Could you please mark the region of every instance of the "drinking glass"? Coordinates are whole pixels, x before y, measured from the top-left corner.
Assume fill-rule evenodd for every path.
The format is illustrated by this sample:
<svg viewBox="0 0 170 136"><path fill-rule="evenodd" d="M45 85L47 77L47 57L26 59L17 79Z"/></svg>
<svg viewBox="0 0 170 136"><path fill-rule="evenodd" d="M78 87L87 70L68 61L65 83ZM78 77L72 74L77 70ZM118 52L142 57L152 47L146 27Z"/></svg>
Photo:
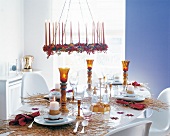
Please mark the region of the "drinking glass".
<svg viewBox="0 0 170 136"><path fill-rule="evenodd" d="M78 72L74 72L73 74L72 72L69 78L69 81L71 88L72 86L73 92L74 97L76 97L77 92L78 78Z"/></svg>
<svg viewBox="0 0 170 136"><path fill-rule="evenodd" d="M89 121L90 120L92 115L92 111L91 104L87 102L83 103L82 104L82 113L84 117L84 119Z"/></svg>
<svg viewBox="0 0 170 136"><path fill-rule="evenodd" d="M112 84L114 81L114 75L112 74L108 74L106 75L107 79L107 83L109 84Z"/></svg>

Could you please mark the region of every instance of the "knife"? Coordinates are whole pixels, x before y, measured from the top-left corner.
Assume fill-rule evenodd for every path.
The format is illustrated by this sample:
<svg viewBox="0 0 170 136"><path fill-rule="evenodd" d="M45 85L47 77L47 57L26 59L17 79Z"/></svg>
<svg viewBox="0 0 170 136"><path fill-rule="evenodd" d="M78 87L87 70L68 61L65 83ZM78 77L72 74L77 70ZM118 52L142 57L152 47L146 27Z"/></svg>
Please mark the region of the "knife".
<svg viewBox="0 0 170 136"><path fill-rule="evenodd" d="M73 131L73 133L76 133L79 125L80 123L80 121L77 121L75 127Z"/></svg>

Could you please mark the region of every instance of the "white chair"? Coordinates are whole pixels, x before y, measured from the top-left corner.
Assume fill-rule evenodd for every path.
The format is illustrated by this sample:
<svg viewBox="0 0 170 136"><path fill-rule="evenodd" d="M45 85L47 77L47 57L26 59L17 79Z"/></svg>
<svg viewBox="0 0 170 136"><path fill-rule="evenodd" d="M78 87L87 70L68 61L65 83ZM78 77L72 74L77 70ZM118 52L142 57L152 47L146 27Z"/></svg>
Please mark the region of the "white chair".
<svg viewBox="0 0 170 136"><path fill-rule="evenodd" d="M170 108L167 109L163 109L159 111L153 110L153 111L150 117L146 118L147 120L151 120L153 122L149 133L149 136L166 136L169 132L170 134ZM167 88L163 90L159 95L157 99L162 101L170 105L170 88ZM135 121L144 120L146 119L136 119L133 122Z"/></svg>
<svg viewBox="0 0 170 136"><path fill-rule="evenodd" d="M132 123L127 125L125 125L121 127L119 127L111 131L107 134L104 136L148 136L150 127L152 123L151 121L145 120L146 121L141 121Z"/></svg>
<svg viewBox="0 0 170 136"><path fill-rule="evenodd" d="M22 103L24 102L23 99L24 98L30 95L41 94L47 94L49 93L49 89L46 82L44 78L41 74L37 73L29 72L31 73L25 73L22 78L21 94L21 99Z"/></svg>

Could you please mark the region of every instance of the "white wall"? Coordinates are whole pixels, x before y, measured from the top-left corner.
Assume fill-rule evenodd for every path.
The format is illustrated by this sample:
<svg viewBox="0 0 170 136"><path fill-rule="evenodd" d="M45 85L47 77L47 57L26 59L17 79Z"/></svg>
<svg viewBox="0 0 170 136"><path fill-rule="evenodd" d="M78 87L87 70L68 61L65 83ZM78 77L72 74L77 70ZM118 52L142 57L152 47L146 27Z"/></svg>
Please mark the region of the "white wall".
<svg viewBox="0 0 170 136"><path fill-rule="evenodd" d="M23 30L24 32L23 25L23 0L0 0L0 75L6 75L7 73L7 68L8 62L12 62L16 60L17 59L19 60L23 55L24 41L24 37Z"/></svg>
<svg viewBox="0 0 170 136"><path fill-rule="evenodd" d="M24 32L25 37L24 46L24 54L27 55L33 55L34 57L34 61L32 66L33 70L36 69L41 70L43 75L47 81L49 88L52 88L54 84L53 83L53 57L51 57L48 59L47 60L47 56L43 51L43 49L42 49L45 42L44 40L45 34L44 29L45 31L45 20L50 19L51 17L51 10L50 12L51 4L51 0L24 0L24 25L25 34ZM58 70L57 67L56 70Z"/></svg>

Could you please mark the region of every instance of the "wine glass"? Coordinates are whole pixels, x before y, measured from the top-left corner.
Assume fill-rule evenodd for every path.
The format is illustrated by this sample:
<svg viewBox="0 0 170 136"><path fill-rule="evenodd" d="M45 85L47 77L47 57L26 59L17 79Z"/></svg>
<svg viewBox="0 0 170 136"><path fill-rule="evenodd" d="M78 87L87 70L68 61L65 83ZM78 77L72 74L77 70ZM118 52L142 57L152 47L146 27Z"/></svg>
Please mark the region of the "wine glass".
<svg viewBox="0 0 170 136"><path fill-rule="evenodd" d="M74 97L76 96L77 92L78 78L78 72L75 72L71 73L71 74L69 78L69 82L71 87L72 87L73 93L73 97L72 101L74 101Z"/></svg>

